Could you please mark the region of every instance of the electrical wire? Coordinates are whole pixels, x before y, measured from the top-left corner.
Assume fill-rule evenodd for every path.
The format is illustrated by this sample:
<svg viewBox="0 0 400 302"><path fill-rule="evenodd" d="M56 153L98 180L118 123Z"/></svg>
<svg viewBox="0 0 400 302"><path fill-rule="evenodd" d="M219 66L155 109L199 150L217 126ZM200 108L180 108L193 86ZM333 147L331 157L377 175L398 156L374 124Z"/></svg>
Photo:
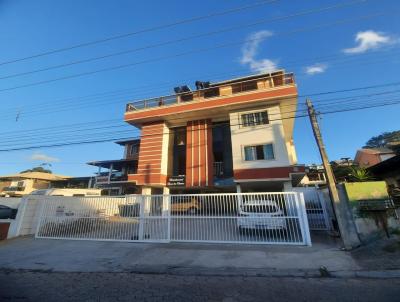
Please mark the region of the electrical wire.
<svg viewBox="0 0 400 302"><path fill-rule="evenodd" d="M171 55L164 56L140 61L117 65L99 69L73 74L66 76L24 84L11 87L5 88L0 89L0 92L8 91L35 86L71 79L90 75L122 69L140 65L144 64L153 63L165 60L172 59L194 54L235 46L254 41L259 41L264 38L254 38L252 39L248 39L244 41L239 41L222 44L216 46L192 50ZM288 35L305 31L312 29L319 29L328 26L337 25L356 20L368 18L379 15L384 15L384 13L380 13L376 14L370 15L360 18L353 18L344 20L340 20L333 23L330 23L310 28L303 28L290 31L286 32L282 32L275 34L275 36Z"/></svg>
<svg viewBox="0 0 400 302"><path fill-rule="evenodd" d="M3 65L14 63L31 59L46 56L52 54L59 53L75 49L94 45L111 41L145 33L159 30L169 28L194 22L214 17L221 16L242 11L268 4L271 4L280 0L269 0L267 1L262 1L254 3L244 6L233 8L219 12L215 12L200 16L180 20L170 23L155 26L123 34L107 37L105 38L82 43L62 48L51 50L20 58L14 59L8 61L0 62L0 66Z"/></svg>
<svg viewBox="0 0 400 302"><path fill-rule="evenodd" d="M178 39L152 44L132 49L116 52L81 60L50 66L44 68L1 76L0 75L0 80L22 76L57 69L79 64L91 62L108 58L122 55L135 52L159 47L188 41L195 39L206 37L214 35L242 29L267 23L285 20L295 17L324 12L329 10L341 8L365 2L364 0L359 0L355 1L347 2L328 6L320 7L314 9L302 11L287 15L273 18L262 19L255 22L244 24L200 34L189 36ZM373 17L380 16L382 14L374 14Z"/></svg>
<svg viewBox="0 0 400 302"><path fill-rule="evenodd" d="M52 144L42 145L34 145L23 147L16 148L0 149L0 152L5 152L23 150L28 150L42 148L56 147L73 145L82 144L97 143L102 142L123 140L130 139L135 139L131 137L121 137L113 138L100 139L92 140L88 140L76 142L65 142ZM393 105L400 104L400 101L393 101L380 104L365 106L360 106L362 107L344 109L327 111L323 112L319 112L319 114L332 114L341 112L345 112L380 107ZM277 119L271 119L270 121L301 118L309 115L305 114L303 115L295 115L290 117L286 117ZM158 136L167 134L163 132L161 133L154 133L142 135L136 139L142 138L146 136ZM219 127L224 124L216 124L209 127ZM188 131L198 131L196 130L185 130Z"/></svg>

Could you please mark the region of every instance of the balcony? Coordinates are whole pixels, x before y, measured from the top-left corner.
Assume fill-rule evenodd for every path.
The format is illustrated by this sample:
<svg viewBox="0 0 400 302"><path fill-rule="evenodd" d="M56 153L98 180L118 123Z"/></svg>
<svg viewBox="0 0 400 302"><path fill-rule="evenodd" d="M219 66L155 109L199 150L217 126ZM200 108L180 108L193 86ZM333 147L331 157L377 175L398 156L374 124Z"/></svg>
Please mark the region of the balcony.
<svg viewBox="0 0 400 302"><path fill-rule="evenodd" d="M100 175L96 176L96 183L101 184L111 183L116 182L126 182L128 179L127 174L123 174L119 172L113 172L110 176L108 172L103 172L105 173L100 173Z"/></svg>
<svg viewBox="0 0 400 302"><path fill-rule="evenodd" d="M295 82L293 73L285 73L282 71L278 71L273 73L253 76L234 80L230 80L218 83L209 84L207 88L164 96L132 102L126 105L126 113L131 113L143 110L155 108L160 108L191 102L202 102L213 99L238 95L252 92L273 90L280 87L295 86Z"/></svg>

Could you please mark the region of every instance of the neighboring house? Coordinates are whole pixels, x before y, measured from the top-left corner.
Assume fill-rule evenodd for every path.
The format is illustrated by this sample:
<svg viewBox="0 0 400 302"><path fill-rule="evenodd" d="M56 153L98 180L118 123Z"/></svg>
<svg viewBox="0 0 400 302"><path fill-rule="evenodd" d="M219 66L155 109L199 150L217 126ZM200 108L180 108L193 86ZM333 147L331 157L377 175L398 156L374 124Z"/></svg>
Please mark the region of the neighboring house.
<svg viewBox="0 0 400 302"><path fill-rule="evenodd" d="M325 170L323 166L324 165L317 165L313 164L315 165L310 165L305 167L305 173L306 173L300 183L300 186L306 186L304 187L313 186L321 186L326 185L327 181L326 180Z"/></svg>
<svg viewBox="0 0 400 302"><path fill-rule="evenodd" d="M390 158L395 156L396 154L394 151L388 148L375 148L371 149L367 148L364 148L357 151L354 161L355 164L362 168L367 168L373 166Z"/></svg>
<svg viewBox="0 0 400 302"><path fill-rule="evenodd" d="M389 192L392 196L396 197L396 199L400 204L400 155L396 155L375 165L368 168L368 169L376 178L380 180L384 180L388 186Z"/></svg>
<svg viewBox="0 0 400 302"><path fill-rule="evenodd" d="M99 169L94 182L94 187L103 189L103 192L108 195L118 195L133 194L137 193L137 187L134 182L128 180L128 174L137 174L138 159L140 140L136 139L131 139L133 140L120 141L116 143L124 147L124 155L123 159L113 160L94 161L87 164L98 167Z"/></svg>
<svg viewBox="0 0 400 302"><path fill-rule="evenodd" d="M39 189L46 189L50 187L52 181L65 180L69 178L68 176L58 175L50 173L36 172L26 172L13 175L0 176L0 181L9 182L9 185L3 188L0 192L0 196L13 196L17 197L29 194L33 191Z"/></svg>
<svg viewBox="0 0 400 302"><path fill-rule="evenodd" d="M132 169L125 169L124 180L139 187L138 193L145 194L228 192L277 191L288 190L299 183L305 173L305 165L298 165L293 139L294 117L297 105L297 89L293 74L286 74L283 70L274 72L255 75L214 83L196 81L196 90L192 91L188 86L175 87L175 95L167 96L133 102L126 105L125 121L142 130L138 156L132 163ZM128 163L124 160L118 161L91 162L90 164L111 169L104 179L107 185L112 185L113 168L119 171Z"/></svg>

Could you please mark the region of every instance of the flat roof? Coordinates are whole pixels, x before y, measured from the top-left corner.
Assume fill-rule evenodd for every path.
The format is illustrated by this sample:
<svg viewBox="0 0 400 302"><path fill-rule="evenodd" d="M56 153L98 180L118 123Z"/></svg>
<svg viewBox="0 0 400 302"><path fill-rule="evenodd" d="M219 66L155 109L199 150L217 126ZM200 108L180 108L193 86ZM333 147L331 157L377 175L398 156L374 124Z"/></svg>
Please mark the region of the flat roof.
<svg viewBox="0 0 400 302"><path fill-rule="evenodd" d="M25 172L23 173L8 175L0 176L0 179L35 179L52 181L55 180L65 180L70 178L72 177L67 176L50 173L38 172Z"/></svg>
<svg viewBox="0 0 400 302"><path fill-rule="evenodd" d="M400 155L397 155L390 158L372 166L366 169L377 175L384 174L389 172L393 172L400 168Z"/></svg>
<svg viewBox="0 0 400 302"><path fill-rule="evenodd" d="M133 139L122 140L114 142L120 145L125 145L129 143L136 143L134 142L140 143L140 139L139 139L131 138Z"/></svg>
<svg viewBox="0 0 400 302"><path fill-rule="evenodd" d="M86 163L89 165L105 168L111 168L111 164L113 164L113 168L116 169L121 169L124 164L131 162L137 161L136 157L131 159L126 159L112 160L94 161Z"/></svg>

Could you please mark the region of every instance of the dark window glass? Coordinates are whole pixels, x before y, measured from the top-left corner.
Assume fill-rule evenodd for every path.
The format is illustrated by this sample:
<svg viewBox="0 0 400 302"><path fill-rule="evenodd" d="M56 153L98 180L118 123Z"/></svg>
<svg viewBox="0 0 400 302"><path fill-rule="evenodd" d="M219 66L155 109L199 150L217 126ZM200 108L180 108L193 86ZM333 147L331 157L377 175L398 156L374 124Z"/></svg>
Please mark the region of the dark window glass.
<svg viewBox="0 0 400 302"><path fill-rule="evenodd" d="M244 114L241 115L242 121L242 126L246 127L251 126L266 124L269 124L268 112L266 111L263 111L259 112Z"/></svg>
<svg viewBox="0 0 400 302"><path fill-rule="evenodd" d="M272 144L264 144L266 145L249 146L245 146L244 149L244 157L246 161L261 160L270 160L275 158L274 156L274 152Z"/></svg>

